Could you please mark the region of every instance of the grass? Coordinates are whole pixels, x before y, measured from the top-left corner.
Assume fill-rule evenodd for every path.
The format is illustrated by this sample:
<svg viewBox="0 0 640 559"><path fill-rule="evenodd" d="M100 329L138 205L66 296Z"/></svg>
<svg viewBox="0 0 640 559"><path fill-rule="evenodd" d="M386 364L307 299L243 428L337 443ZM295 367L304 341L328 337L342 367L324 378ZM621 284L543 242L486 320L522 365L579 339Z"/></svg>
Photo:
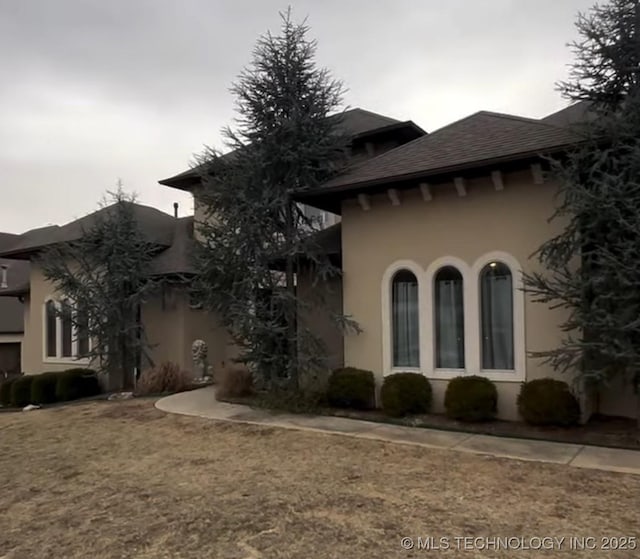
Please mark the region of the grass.
<svg viewBox="0 0 640 559"><path fill-rule="evenodd" d="M160 413L148 399L96 403L0 415L0 559L77 558L303 558L486 557L541 556L534 552L404 551L400 546L400 537L517 536L523 537L582 536L596 537L640 536L640 476L577 469L558 465L523 462L328 435L224 423ZM540 552L546 557L638 557L638 551L569 551L567 543L562 552Z"/></svg>

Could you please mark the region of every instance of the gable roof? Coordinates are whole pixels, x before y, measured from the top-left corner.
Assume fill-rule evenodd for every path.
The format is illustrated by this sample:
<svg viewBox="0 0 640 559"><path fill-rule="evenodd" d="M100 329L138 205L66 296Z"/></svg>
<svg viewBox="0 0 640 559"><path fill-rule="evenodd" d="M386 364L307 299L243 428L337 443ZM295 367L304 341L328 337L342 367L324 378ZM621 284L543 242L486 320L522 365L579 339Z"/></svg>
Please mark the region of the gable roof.
<svg viewBox="0 0 640 559"><path fill-rule="evenodd" d="M541 119L541 122L551 125L565 127L589 121L593 116L590 110L590 103L586 101L579 101L568 106Z"/></svg>
<svg viewBox="0 0 640 559"><path fill-rule="evenodd" d="M21 259L29 259L32 254L55 244L72 241L80 238L84 232L92 228L98 218L113 211L115 205L110 205L78 219L61 226L54 225L32 230L20 235L8 248L0 249L0 256ZM123 202L132 206L135 218L147 241L160 246L170 246L173 239L173 228L175 218L155 208L130 202Z"/></svg>
<svg viewBox="0 0 640 559"><path fill-rule="evenodd" d="M346 134L353 141L363 140L370 136L385 134L396 134L403 137L407 141L424 135L427 133L412 121L402 121L360 108L354 108L327 117L338 120L336 128L342 133ZM159 181L159 184L185 190L188 190L198 184L200 180L198 171L199 165L175 175ZM221 157L228 157L234 153L229 152Z"/></svg>
<svg viewBox="0 0 640 559"><path fill-rule="evenodd" d="M192 216L174 219L173 238L170 247L155 256L151 263L151 275L191 275L195 273L191 260L195 242L193 238L194 220L194 216Z"/></svg>
<svg viewBox="0 0 640 559"><path fill-rule="evenodd" d="M409 180L423 179L476 168L491 164L524 159L564 148L576 142L578 138L574 131L542 122L538 120L498 113L480 111L437 130L430 134L419 138L352 167L342 174L313 190L301 191L295 199L314 204L314 199L327 210L327 205L321 203L320 198L329 194L363 189ZM336 211L336 206L332 205L331 210Z"/></svg>

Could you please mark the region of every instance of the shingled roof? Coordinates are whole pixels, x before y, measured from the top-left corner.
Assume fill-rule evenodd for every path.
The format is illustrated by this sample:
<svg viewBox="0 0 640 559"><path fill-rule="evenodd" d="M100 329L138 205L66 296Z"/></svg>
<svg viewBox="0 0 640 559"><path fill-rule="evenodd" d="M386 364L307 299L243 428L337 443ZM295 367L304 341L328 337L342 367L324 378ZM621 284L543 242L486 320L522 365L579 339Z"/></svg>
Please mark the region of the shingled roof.
<svg viewBox="0 0 640 559"><path fill-rule="evenodd" d="M191 275L195 273L191 260L195 242L193 238L194 220L193 216L175 219L172 243L170 247L159 254L151 261L151 271L152 275Z"/></svg>
<svg viewBox="0 0 640 559"><path fill-rule="evenodd" d="M576 136L565 128L553 126L537 120L503 114L481 111L444 127L434 132L368 160L324 184L317 192L337 191L356 186L382 184L404 179L424 177L455 171L488 163L530 156L569 145L576 141Z"/></svg>
<svg viewBox="0 0 640 559"><path fill-rule="evenodd" d="M84 231L90 230L95 223L96 219L113 210L115 206L111 205L62 226L55 225L29 231L19 236L11 246L0 250L0 256L18 259L29 259L32 254L52 245L72 241L80 238ZM167 247L171 245L173 238L174 217L155 208L129 202L123 202L132 206L134 216L147 241L158 245Z"/></svg>
<svg viewBox="0 0 640 559"><path fill-rule="evenodd" d="M361 140L371 135L396 132L406 137L405 141L422 136L427 133L411 121L402 121L360 108L355 108L327 117L338 120L338 130L350 137L352 141ZM200 179L197 166L171 177L160 180L158 184L186 190L196 186ZM230 152L222 157L228 157L234 153Z"/></svg>

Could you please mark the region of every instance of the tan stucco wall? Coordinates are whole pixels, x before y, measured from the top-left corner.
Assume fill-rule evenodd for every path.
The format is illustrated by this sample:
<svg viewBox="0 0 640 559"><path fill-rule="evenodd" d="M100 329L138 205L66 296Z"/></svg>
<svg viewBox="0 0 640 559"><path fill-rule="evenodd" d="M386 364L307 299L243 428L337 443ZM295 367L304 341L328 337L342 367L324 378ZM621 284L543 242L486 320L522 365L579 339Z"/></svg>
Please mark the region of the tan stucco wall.
<svg viewBox="0 0 640 559"><path fill-rule="evenodd" d="M43 321L44 303L48 296L57 296L52 285L45 280L41 270L36 263L32 262L30 276L30 295L25 301L25 328L22 352L22 361L23 371L27 374L37 374L47 371L60 371L74 367L87 366L84 362L75 361L71 358L63 359L45 359L43 343Z"/></svg>
<svg viewBox="0 0 640 559"><path fill-rule="evenodd" d="M467 181L466 196L459 196L452 183L431 186L432 200L425 203L418 189L400 193L401 204L393 207L386 193L371 197L371 210L364 211L356 200L344 201L342 210L343 290L344 313L353 315L363 330L362 334L345 338L345 364L372 370L382 381L382 334L381 283L385 270L397 260L412 260L425 270L434 260L447 256L457 257L470 266L479 258L489 252L500 251L508 253L516 259L525 271L530 271L538 265L529 256L561 226L556 223L550 224L546 221L553 212L554 184L534 184L529 170L504 175L504 190L496 191L489 177ZM562 316L559 311L552 311L543 305L526 299L524 313L526 351L539 351L557 347L561 334L558 326ZM516 397L521 382L496 382L499 394L499 417L507 419L517 419ZM559 376L537 359L526 357L526 376L528 380L548 376ZM448 381L433 380L435 411L441 411L444 391ZM618 407L619 412L629 412ZM566 375L562 380L571 381Z"/></svg>
<svg viewBox="0 0 640 559"><path fill-rule="evenodd" d="M178 364L184 369L193 372L193 364L191 356L191 344L196 339L202 339L207 343L209 364L216 370L224 366L227 361L235 356L235 348L231 346L229 336L214 316L202 310L189 308L188 295L183 288L165 288L164 301L162 295L157 295L143 306L142 318L149 343L153 345L151 356L156 364L166 361L172 361Z"/></svg>
<svg viewBox="0 0 640 559"><path fill-rule="evenodd" d="M331 317L331 313L342 314L342 289L341 278L337 277L329 279L324 282L318 281L314 286L312 276L312 270L304 269L298 274L297 287L297 295L300 300L306 301L310 308L298 309L298 328L306 328L321 340L325 346L328 371L343 366L344 360L344 339L340 328Z"/></svg>

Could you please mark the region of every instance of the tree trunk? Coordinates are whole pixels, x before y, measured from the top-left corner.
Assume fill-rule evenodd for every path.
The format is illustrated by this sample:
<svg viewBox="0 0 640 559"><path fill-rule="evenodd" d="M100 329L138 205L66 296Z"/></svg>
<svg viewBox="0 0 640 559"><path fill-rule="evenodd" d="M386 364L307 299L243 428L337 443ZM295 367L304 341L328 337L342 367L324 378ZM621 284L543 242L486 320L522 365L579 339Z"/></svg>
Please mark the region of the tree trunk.
<svg viewBox="0 0 640 559"><path fill-rule="evenodd" d="M293 238L294 227L293 218L293 202L290 194L288 194L286 208L286 289L288 294L286 307L285 311L286 315L286 329L287 333L286 348L288 355L288 373L290 385L293 390L298 390L297 351L296 345L295 300Z"/></svg>

